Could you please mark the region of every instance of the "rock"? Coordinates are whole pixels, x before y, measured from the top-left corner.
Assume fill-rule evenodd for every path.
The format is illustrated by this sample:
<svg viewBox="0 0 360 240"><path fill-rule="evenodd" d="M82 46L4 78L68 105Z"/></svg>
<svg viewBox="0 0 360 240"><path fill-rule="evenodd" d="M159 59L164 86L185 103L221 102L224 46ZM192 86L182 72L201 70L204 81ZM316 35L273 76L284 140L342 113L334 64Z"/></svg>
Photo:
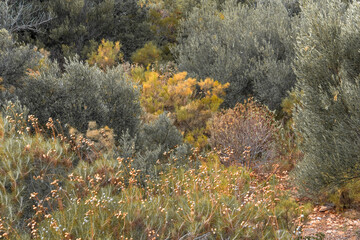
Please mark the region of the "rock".
<svg viewBox="0 0 360 240"><path fill-rule="evenodd" d="M335 204L331 203L328 203L322 206L320 206L319 211L319 212L323 212L328 211L334 209L335 209Z"/></svg>

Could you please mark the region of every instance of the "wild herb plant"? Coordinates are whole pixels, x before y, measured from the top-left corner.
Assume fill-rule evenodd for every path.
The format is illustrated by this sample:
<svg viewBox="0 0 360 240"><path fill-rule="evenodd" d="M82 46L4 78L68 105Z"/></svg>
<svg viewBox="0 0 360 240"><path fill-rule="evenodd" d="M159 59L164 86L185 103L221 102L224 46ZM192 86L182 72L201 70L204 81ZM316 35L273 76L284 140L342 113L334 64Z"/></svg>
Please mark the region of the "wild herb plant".
<svg viewBox="0 0 360 240"><path fill-rule="evenodd" d="M35 117L28 116L35 131L28 131L0 138L0 153L3 158L0 177L1 205L0 234L3 239L94 239L98 238L119 239L173 239L204 237L211 239L223 238L272 239L290 239L309 213L308 206L300 207L287 192L279 189L275 175L270 175L263 181L257 175L244 168L236 166L227 167L219 162L219 157L214 153L204 157L195 151L182 160L184 165L175 164L179 159L174 158L165 166L160 158L154 167L158 177L154 178L134 167L135 159L130 158L114 158L110 155L101 154L92 163L79 158L79 145L74 144L74 138L68 139L52 131L57 125L50 119L46 126L52 135L45 137ZM158 124L162 125L166 119L160 120ZM156 129L156 124L148 129ZM165 157L171 157L171 153Z"/></svg>

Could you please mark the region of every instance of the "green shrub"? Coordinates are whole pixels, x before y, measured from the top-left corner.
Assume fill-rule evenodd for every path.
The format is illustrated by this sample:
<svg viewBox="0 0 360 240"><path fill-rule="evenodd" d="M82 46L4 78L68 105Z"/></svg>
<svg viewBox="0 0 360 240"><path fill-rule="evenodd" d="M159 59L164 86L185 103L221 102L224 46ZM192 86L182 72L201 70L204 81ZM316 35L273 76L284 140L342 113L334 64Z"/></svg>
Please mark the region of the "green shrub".
<svg viewBox="0 0 360 240"><path fill-rule="evenodd" d="M146 67L153 63L159 62L161 59L162 52L161 51L153 42L149 42L145 44L143 48L139 49L135 52L134 53L131 58L132 62L135 63L139 64L145 67Z"/></svg>
<svg viewBox="0 0 360 240"><path fill-rule="evenodd" d="M9 33L4 29L0 29L0 85L3 87L0 87L0 104L4 104L4 100L9 100L14 97L13 94L16 88L22 85L25 76L26 71L30 68L36 67L40 58L40 53L33 48L28 45L24 45L18 44L14 41L10 33Z"/></svg>
<svg viewBox="0 0 360 240"><path fill-rule="evenodd" d="M241 102L252 94L272 109L279 108L282 99L295 81L295 76L291 67L294 56L293 48L295 32L294 26L297 22L289 14L288 10L281 0L274 1L260 1L255 5L238 4L237 1L225 1L221 13L213 2L203 1L200 7L193 10L187 19L182 22L178 40L179 44L175 47L174 52L181 71L186 71L190 74L202 78L210 77L219 81L223 84L229 82L231 86L228 91L224 104L233 107L237 102Z"/></svg>
<svg viewBox="0 0 360 240"><path fill-rule="evenodd" d="M126 159L132 159L132 165L135 169L140 170L143 176L148 175L153 178L168 164L175 160L177 165L184 164L184 157L187 157L190 151L190 147L184 144L183 143L183 138L178 129L174 126L172 121L164 114L159 115L157 119L147 124L143 124L139 129L140 129L135 138L131 138L126 132L121 138L119 146L119 157Z"/></svg>
<svg viewBox="0 0 360 240"><path fill-rule="evenodd" d="M320 3L315 1L307 1L303 3L302 8L301 26L296 49L297 58L295 62L295 70L297 77L296 94L300 102L294 112L294 119L295 127L301 140L301 148L304 154L304 160L299 163L294 174L296 178L295 182L303 193L315 197L320 195L326 190L333 189L344 184L352 179L360 177L359 159L360 153L360 136L359 127L360 111L358 103L360 100L359 69L360 59L360 39L360 2L354 2L348 5L334 0L327 0Z"/></svg>
<svg viewBox="0 0 360 240"><path fill-rule="evenodd" d="M117 1L119 0L91 0L87 1L79 0L68 1L58 0L51 1L33 0L33 5L39 6L39 9L45 9L44 14L50 14L53 19L46 24L41 25L37 32L31 31L24 31L18 34L20 38L30 42L34 42L51 52L51 57L56 59L62 64L64 57L72 57L76 54L80 56L82 60L85 60L90 52L94 42L99 42L104 38L114 42L119 41L121 42L125 60L129 60L131 55L136 49L141 48L144 44L152 39L151 32L148 24L146 20L148 9L140 7L137 0ZM34 13L33 15L34 19L38 13Z"/></svg>
<svg viewBox="0 0 360 240"><path fill-rule="evenodd" d="M141 113L139 98L139 92L136 85L129 80L125 75L122 66L109 69L105 72L94 66L92 67L76 59L71 60L67 60L64 66L64 72L61 71L57 63L48 61L47 65L34 75L29 75L25 83L17 92L21 102L25 103L31 113L38 117L41 125L45 124L49 117L60 120L64 124L68 124L80 131L84 133L87 129L89 121L95 121L101 126L107 125L114 130L115 135L121 136L122 132L128 130L131 135L134 135L139 123L139 117Z"/></svg>
<svg viewBox="0 0 360 240"><path fill-rule="evenodd" d="M140 0L142 3L149 7L148 15L148 19L153 36L160 48L162 52L162 60L169 61L173 61L174 57L171 52L172 47L177 44L177 37L180 27L180 22L186 19L191 12L195 6L201 6L201 0L158 0L154 1ZM220 9L225 0L207 0L215 3L219 9Z"/></svg>

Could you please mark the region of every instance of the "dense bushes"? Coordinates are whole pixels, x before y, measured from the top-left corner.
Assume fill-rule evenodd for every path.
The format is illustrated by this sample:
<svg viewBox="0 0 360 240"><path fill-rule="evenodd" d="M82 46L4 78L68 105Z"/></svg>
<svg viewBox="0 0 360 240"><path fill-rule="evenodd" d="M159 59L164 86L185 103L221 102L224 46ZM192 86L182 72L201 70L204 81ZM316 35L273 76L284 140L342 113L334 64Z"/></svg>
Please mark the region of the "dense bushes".
<svg viewBox="0 0 360 240"><path fill-rule="evenodd" d="M121 45L119 41L115 42L109 41L103 39L97 50L92 52L88 55L88 63L91 65L97 64L101 69L106 70L107 67L114 67L114 66L119 64L123 57L123 54L120 49L122 45Z"/></svg>
<svg viewBox="0 0 360 240"><path fill-rule="evenodd" d="M186 165L186 160L191 152L190 150L190 146L183 144L183 137L176 127L174 126L172 121L163 113L156 119L149 123L146 123L141 126L135 137L131 137L127 132L122 135L119 142L118 151L116 151L117 156L123 158L127 162L131 159L132 168L142 172L139 175L143 182L145 175L152 179L158 177L158 173L170 166L179 165Z"/></svg>
<svg viewBox="0 0 360 240"><path fill-rule="evenodd" d="M201 6L201 0L158 0L154 1L140 0L142 2L146 2L146 4L149 8L148 15L148 20L150 24L150 28L155 39L157 43L160 47L162 54L162 59L169 61L174 60L174 55L170 52L172 47L177 44L177 37L180 27L182 21L187 18L192 11L195 6ZM219 9L220 9L225 0L207 0L215 3Z"/></svg>
<svg viewBox="0 0 360 240"><path fill-rule="evenodd" d="M64 72L61 71L57 63L48 61L46 65L38 71L31 72L24 83L22 87L18 89L17 94L21 102L26 104L32 114L38 117L41 124L45 124L50 116L54 119L58 119L63 123L69 124L82 132L86 131L89 121L95 121L101 126L107 125L114 130L116 135L120 137L123 131L128 131L133 136L138 126L141 109L139 99L139 92L134 83L125 76L122 66L109 69L105 72L94 66L92 67L76 59L65 61Z"/></svg>
<svg viewBox="0 0 360 240"><path fill-rule="evenodd" d="M131 56L131 60L136 64L139 64L145 67L148 67L150 64L155 63L160 61L162 57L161 56L162 52L153 42L149 42L145 44L143 48L139 49Z"/></svg>
<svg viewBox="0 0 360 240"><path fill-rule="evenodd" d="M59 62L63 62L64 57L72 57L77 53L83 61L90 52L96 48L98 44L104 38L111 41L121 41L125 59L129 59L133 52L144 45L144 43L152 39L149 25L146 21L147 13L147 8L141 8L136 0L118 1L120 0L93 0L85 1L81 0L67 1L60 0L48 1L43 1L37 0L32 2L32 5L37 6L41 9L43 9L45 14L50 15L53 19L46 24L40 26L39 31L25 31L18 33L19 37L23 40L35 43L51 52L51 57L56 58ZM34 19L38 14L33 14Z"/></svg>
<svg viewBox="0 0 360 240"><path fill-rule="evenodd" d="M40 26L52 20L50 14L46 13L44 6L33 4L34 1L23 1L19 2L11 0L5 0L0 2L0 29L4 28L11 33L17 33L27 31L32 32L36 32L39 30Z"/></svg>
<svg viewBox="0 0 360 240"><path fill-rule="evenodd" d="M348 6L338 1L328 0L321 3L309 1L302 6L302 17L300 34L298 38L295 67L298 80L296 92L300 102L295 113L294 122L302 141L301 149L304 153L304 160L298 164L295 174L296 178L296 183L303 192L307 194L317 195L327 189L342 185L351 179L360 177L359 161L360 151L359 143L360 137L359 127L360 111L358 103L360 101L359 74L360 55L359 51L360 47L360 32L359 23L360 3L356 1Z"/></svg>
<svg viewBox="0 0 360 240"><path fill-rule="evenodd" d="M0 238L21 239L39 238L50 239L102 238L131 239L228 239L291 239L306 214L284 189L283 183L276 185L275 179L285 166L287 171L296 164L293 181L304 196L326 196L340 208L351 207L351 201L358 202L360 141L360 43L360 1L326 0L320 3L314 0L302 0L300 9L298 0L227 0L154 0L24 1L18 7L13 0L8 0L0 4L8 7L0 10L11 15L0 16L0 25L11 30L13 37L4 29L0 30L0 102L5 117L0 117ZM34 11L34 23L44 18L46 24L20 29L21 20L13 18L18 10L25 24L29 23L27 11ZM14 40L35 43L39 49ZM174 56L177 63L167 62Z"/></svg>
<svg viewBox="0 0 360 240"><path fill-rule="evenodd" d="M271 108L278 108L287 91L295 83L295 76L291 68L294 55L293 47L295 34L293 23L295 18L290 17L288 10L280 0L274 1L259 1L255 7L251 5L239 4L235 1L229 1L225 2L222 13L218 10L216 5L208 1L203 1L201 7L194 9L186 20L182 22L179 38L179 44L175 48L179 69L201 78L211 77L223 83L229 82L232 86L228 90L225 102L227 106L232 106L246 98L249 94L253 94L260 100Z"/></svg>

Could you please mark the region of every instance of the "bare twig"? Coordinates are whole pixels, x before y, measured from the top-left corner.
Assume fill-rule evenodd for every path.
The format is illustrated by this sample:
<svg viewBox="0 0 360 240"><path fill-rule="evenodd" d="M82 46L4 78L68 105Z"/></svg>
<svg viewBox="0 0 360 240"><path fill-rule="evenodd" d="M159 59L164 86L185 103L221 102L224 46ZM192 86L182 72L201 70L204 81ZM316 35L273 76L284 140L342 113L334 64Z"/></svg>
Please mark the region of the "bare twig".
<svg viewBox="0 0 360 240"><path fill-rule="evenodd" d="M38 32L40 32L39 27L44 24L52 20L53 18L52 16L44 12L39 8L30 3L25 4L24 2L11 3L11 0L6 0L0 3L0 28L4 28L11 33L27 30Z"/></svg>

